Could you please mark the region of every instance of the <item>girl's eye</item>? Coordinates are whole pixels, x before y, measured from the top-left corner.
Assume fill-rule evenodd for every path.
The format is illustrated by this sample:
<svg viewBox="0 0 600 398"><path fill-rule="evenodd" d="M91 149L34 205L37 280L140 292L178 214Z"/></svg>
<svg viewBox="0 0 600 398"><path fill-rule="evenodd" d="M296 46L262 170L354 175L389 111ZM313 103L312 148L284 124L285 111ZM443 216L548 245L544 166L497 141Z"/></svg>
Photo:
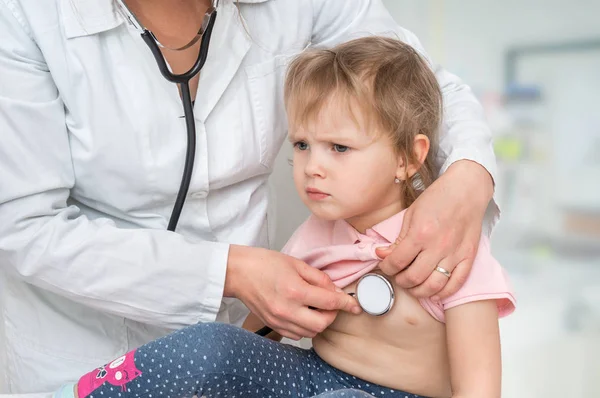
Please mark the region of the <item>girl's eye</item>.
<svg viewBox="0 0 600 398"><path fill-rule="evenodd" d="M345 152L351 148L348 147L343 145L335 144L334 143L333 148L336 152L342 153Z"/></svg>
<svg viewBox="0 0 600 398"><path fill-rule="evenodd" d="M308 149L308 144L302 141L301 141L294 143L294 147L302 151Z"/></svg>

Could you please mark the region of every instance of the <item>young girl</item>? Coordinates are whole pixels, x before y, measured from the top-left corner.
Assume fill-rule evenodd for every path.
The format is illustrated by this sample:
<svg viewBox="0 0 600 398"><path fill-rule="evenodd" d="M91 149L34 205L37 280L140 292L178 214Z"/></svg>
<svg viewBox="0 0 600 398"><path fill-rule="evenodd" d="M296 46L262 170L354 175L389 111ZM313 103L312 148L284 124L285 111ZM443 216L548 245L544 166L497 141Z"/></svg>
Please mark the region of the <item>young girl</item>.
<svg viewBox="0 0 600 398"><path fill-rule="evenodd" d="M498 317L512 313L515 302L504 271L491 255L488 238L482 236L471 274L460 292L440 302L414 298L395 285L395 304L385 316L339 313L334 322L313 338L313 349L303 350L252 334L264 324L252 313L245 322L245 330L219 323L194 325L150 343L82 377L75 388L62 389L69 395L74 391L79 397L180 397L196 395L210 397L306 397L342 389L360 390L378 397L451 397L500 398L501 365ZM338 287L354 294L358 278L369 272L377 272L379 258L375 249L393 244L399 234L404 211L436 175L437 132L441 118L441 95L434 74L413 48L397 40L369 36L330 49L305 52L292 62L286 79L285 96L289 119L289 137L294 146L293 171L297 191L313 215L297 230L282 251L326 272ZM439 274L450 277L444 267L437 267Z"/></svg>

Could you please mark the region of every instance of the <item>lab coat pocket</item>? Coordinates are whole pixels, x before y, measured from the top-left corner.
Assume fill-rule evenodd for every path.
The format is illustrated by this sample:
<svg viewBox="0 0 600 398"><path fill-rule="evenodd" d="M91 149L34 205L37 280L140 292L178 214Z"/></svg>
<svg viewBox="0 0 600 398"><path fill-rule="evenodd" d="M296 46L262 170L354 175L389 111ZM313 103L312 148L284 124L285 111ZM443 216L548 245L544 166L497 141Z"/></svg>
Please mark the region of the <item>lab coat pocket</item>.
<svg viewBox="0 0 600 398"><path fill-rule="evenodd" d="M252 114L253 131L260 145L260 163L267 168L271 168L287 132L287 121L283 99L284 76L291 57L287 55L280 55L255 65L250 65L245 68L247 78L250 107Z"/></svg>

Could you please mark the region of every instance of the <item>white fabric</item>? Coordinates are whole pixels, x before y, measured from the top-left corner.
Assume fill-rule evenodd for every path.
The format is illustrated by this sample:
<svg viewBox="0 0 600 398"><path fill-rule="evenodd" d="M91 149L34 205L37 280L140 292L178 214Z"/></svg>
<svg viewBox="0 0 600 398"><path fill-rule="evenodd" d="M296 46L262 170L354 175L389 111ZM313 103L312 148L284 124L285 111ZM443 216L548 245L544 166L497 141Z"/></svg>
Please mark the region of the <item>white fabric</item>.
<svg viewBox="0 0 600 398"><path fill-rule="evenodd" d="M148 48L134 30L123 22L111 0L0 0L0 271L2 322L6 337L0 348L6 354L9 391L19 393L50 391L126 351L176 328L202 321L239 322L247 312L232 299L221 302L229 243L268 246L268 176L287 131L282 99L282 84L288 59L310 45L330 46L349 38L372 33L392 34L422 50L415 36L396 25L379 0L316 0L240 1L241 17L231 0L221 0L206 65L201 74L195 108L197 128L196 164L187 201L176 233L165 231L182 175L186 139L182 107L176 86L163 79ZM453 162L464 158L477 161L495 175L495 164L490 133L483 120L481 109L468 87L443 69L436 70L447 101L441 162L444 170ZM497 207L492 208L488 224L497 216Z"/></svg>

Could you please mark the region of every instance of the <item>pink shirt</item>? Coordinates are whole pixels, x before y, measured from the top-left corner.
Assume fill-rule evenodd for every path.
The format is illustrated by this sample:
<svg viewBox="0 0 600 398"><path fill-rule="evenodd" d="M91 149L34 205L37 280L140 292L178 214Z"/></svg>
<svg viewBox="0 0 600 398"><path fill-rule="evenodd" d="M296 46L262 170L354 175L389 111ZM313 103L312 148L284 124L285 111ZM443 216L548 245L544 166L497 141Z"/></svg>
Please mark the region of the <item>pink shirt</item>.
<svg viewBox="0 0 600 398"><path fill-rule="evenodd" d="M343 288L376 268L380 261L375 252L376 247L388 246L395 241L400 232L405 211L402 211L367 230L365 235L360 233L344 220L327 221L311 216L298 228L282 250L284 253L302 260L311 266L323 270L339 288ZM429 299L419 299L422 306L438 321L445 322L444 310L469 302L494 299L497 303L500 318L514 311L516 302L505 271L491 255L488 237L482 235L474 264L465 284L459 291L437 304Z"/></svg>

